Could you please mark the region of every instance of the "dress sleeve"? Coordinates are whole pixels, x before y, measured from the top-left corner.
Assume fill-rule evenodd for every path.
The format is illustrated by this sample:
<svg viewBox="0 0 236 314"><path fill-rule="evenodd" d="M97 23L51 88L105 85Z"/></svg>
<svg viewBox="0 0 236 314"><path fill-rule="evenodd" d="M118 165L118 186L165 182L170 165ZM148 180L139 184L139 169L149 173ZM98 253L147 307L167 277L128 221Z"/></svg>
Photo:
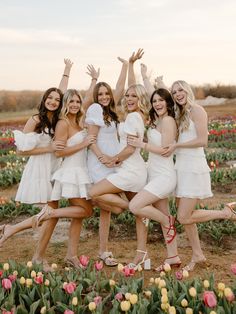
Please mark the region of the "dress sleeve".
<svg viewBox="0 0 236 314"><path fill-rule="evenodd" d="M144 130L144 124L143 122L140 114L136 112L132 112L134 113L129 113L126 118L124 124L124 132L130 135L138 136L139 137L143 138Z"/></svg>
<svg viewBox="0 0 236 314"><path fill-rule="evenodd" d="M103 117L102 106L97 103L93 103L88 109L86 113L85 123L87 124L100 126L101 127L105 126L104 120Z"/></svg>
<svg viewBox="0 0 236 314"><path fill-rule="evenodd" d="M18 130L14 130L13 132L14 136L15 144L16 145L18 150L23 151L28 151L35 148L37 145L39 141L39 135L41 135L34 132L26 133L24 133Z"/></svg>

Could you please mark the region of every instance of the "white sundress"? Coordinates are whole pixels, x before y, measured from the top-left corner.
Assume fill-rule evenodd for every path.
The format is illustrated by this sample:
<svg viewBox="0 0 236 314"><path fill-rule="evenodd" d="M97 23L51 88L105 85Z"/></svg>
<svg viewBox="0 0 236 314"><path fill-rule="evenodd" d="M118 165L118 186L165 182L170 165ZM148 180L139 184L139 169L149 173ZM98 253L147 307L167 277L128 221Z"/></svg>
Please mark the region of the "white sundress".
<svg viewBox="0 0 236 314"><path fill-rule="evenodd" d="M87 157L87 149L85 148L71 155L64 158L61 165L57 171L53 174L52 179L54 181L54 184L51 196L51 200L58 200L62 198L84 198L88 199L88 190L91 185L91 181L89 177L88 172L86 161ZM86 131L83 130L76 133L67 140L67 146L73 146L82 142L87 135Z"/></svg>
<svg viewBox="0 0 236 314"><path fill-rule="evenodd" d="M121 166L117 167L115 173L108 176L107 179L110 182L115 186L124 191L138 192L143 189L146 183L147 177L147 169L144 161L140 153L140 148L136 148L133 154L121 163ZM143 140L144 132L145 128L143 120L141 116L138 112L133 112L128 114L124 122L120 123L119 127L120 143L120 147L119 151L122 151L127 145L127 135L134 135L138 136Z"/></svg>
<svg viewBox="0 0 236 314"><path fill-rule="evenodd" d="M117 154L119 150L119 143L117 135L117 129L115 124L112 120L110 127L106 125L103 118L103 111L101 105L97 103L93 103L88 109L86 113L85 123L91 125L95 125L100 127L97 136L96 143L99 148L101 152L109 156L113 156ZM90 150L88 152L88 162L87 160L88 169L91 180L95 183L107 177L110 174L115 172L115 168L109 168L100 162L95 154Z"/></svg>
<svg viewBox="0 0 236 314"><path fill-rule="evenodd" d="M35 204L39 203L43 204L48 202L51 198L52 187L51 178L53 172L59 167L61 160L60 158L56 158L53 153L45 153L37 155L32 155L29 159L25 166L18 189L16 195L15 200L24 203L31 204ZM35 132L26 133L16 130L13 131L16 145L18 150L23 151L28 151L40 147L44 147L49 146L53 139L47 134L43 133L43 132L39 134Z"/></svg>
<svg viewBox="0 0 236 314"><path fill-rule="evenodd" d="M168 157L164 157L158 154L153 153L149 151L148 166L148 184L143 189L155 195L160 199L166 198L172 194L175 189L176 185L176 172L174 168L173 154ZM160 147L162 144L161 140L162 136L160 132L155 128L150 128L147 133L148 137L148 143Z"/></svg>
<svg viewBox="0 0 236 314"><path fill-rule="evenodd" d="M196 148L178 148L176 151L176 159L175 168L177 172L177 184L176 188L175 195L180 198L191 198L204 199L212 196L211 186L210 169L207 163L203 147L198 147ZM196 129L194 123L190 118L190 124L188 130L181 132L179 136L178 143L183 143L192 140L197 137Z"/></svg>

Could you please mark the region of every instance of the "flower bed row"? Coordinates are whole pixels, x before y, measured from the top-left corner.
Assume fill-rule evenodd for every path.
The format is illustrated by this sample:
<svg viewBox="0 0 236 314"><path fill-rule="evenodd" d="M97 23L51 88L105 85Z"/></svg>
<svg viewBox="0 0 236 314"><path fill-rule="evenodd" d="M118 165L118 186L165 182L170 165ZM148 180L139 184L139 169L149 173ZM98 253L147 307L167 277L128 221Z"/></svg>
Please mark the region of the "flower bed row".
<svg viewBox="0 0 236 314"><path fill-rule="evenodd" d="M188 271L183 271L173 274L169 265L165 265L165 271L161 272L159 277L151 278L148 286L144 287L144 276L141 266L136 272L119 263L117 270L108 278L101 261L93 261L85 256L80 256L80 268L76 270L69 268L59 271L56 264L52 264L50 272L44 273L40 265L35 265L29 262L24 266L13 261L0 265L0 306L2 314L47 313L62 313L66 314L91 313L108 313L112 314L121 313L150 313L188 314L201 313L236 313L236 304L235 300L236 288L236 282L229 288L222 281L216 285L213 276L207 279L189 279ZM231 265L231 270L236 275L236 265Z"/></svg>

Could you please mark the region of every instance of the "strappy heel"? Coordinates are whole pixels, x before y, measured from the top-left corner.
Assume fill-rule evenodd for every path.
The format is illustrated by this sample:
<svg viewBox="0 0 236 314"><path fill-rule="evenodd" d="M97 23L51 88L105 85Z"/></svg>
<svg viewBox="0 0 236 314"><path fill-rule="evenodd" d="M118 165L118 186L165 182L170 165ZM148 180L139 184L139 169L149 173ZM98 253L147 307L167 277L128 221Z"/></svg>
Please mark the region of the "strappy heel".
<svg viewBox="0 0 236 314"><path fill-rule="evenodd" d="M236 220L236 210L234 209L236 205L236 202L230 202L232 203L227 203L225 206L229 208L231 212L231 217L230 215L229 219L234 220Z"/></svg>
<svg viewBox="0 0 236 314"><path fill-rule="evenodd" d="M175 256L167 257L164 262L164 263L159 266L156 269L155 267L155 271L159 272L164 271L164 268L166 264L169 264L171 268L179 268L181 265L182 264L180 260L178 262L172 263L167 262L167 260L170 260L180 256L176 255Z"/></svg>
<svg viewBox="0 0 236 314"><path fill-rule="evenodd" d="M171 215L168 215L169 223L169 225L167 226L162 225L163 227L163 228L167 229L166 238L165 240L167 244L169 244L173 241L176 236L177 232L175 226L174 227L175 221L175 217Z"/></svg>
<svg viewBox="0 0 236 314"><path fill-rule="evenodd" d="M32 227L33 229L37 229L43 220L45 220L46 217L49 218L52 212L53 208L51 207L47 204L41 209L41 211L40 212L32 217Z"/></svg>
<svg viewBox="0 0 236 314"><path fill-rule="evenodd" d="M138 263L137 264L133 263L129 263L128 266L131 269L137 270L140 267L138 266L142 266L144 270L150 270L151 268L151 262L150 258L146 259L147 255L147 251L139 250L137 249L136 251L140 253L143 253L144 254L142 260Z"/></svg>
<svg viewBox="0 0 236 314"><path fill-rule="evenodd" d="M76 269L81 269L81 265L79 260L77 256L74 256L69 258L67 257L66 256L64 260L65 262L68 266L71 266Z"/></svg>
<svg viewBox="0 0 236 314"><path fill-rule="evenodd" d="M113 256L112 252L104 251L103 253L99 254L99 256L98 257L103 261L106 266L113 267L118 265L118 262L117 261Z"/></svg>

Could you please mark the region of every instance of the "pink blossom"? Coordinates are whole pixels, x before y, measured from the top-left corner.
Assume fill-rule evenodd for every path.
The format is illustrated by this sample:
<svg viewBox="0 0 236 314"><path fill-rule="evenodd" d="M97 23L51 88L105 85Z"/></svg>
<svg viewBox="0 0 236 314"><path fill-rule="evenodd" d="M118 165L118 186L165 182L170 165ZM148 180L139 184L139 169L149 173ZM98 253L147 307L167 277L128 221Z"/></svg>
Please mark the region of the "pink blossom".
<svg viewBox="0 0 236 314"><path fill-rule="evenodd" d="M5 314L13 314L13 312L12 311L2 310L2 312L0 313Z"/></svg>
<svg viewBox="0 0 236 314"><path fill-rule="evenodd" d="M75 313L71 310L68 309L64 311L64 314L73 314Z"/></svg>
<svg viewBox="0 0 236 314"><path fill-rule="evenodd" d="M115 295L115 299L120 301L121 300L123 299L123 294L120 292Z"/></svg>
<svg viewBox="0 0 236 314"><path fill-rule="evenodd" d="M135 270L132 268L128 268L130 267L126 266L123 268L123 272L126 277L129 277L134 275L135 274Z"/></svg>
<svg viewBox="0 0 236 314"><path fill-rule="evenodd" d="M17 276L12 274L11 273L8 277L8 279L12 282L14 282L16 280Z"/></svg>
<svg viewBox="0 0 236 314"><path fill-rule="evenodd" d="M0 277L2 277L3 271L4 270L0 270Z"/></svg>
<svg viewBox="0 0 236 314"><path fill-rule="evenodd" d="M12 283L10 279L6 278L2 279L2 287L7 290L12 288Z"/></svg>
<svg viewBox="0 0 236 314"><path fill-rule="evenodd" d="M34 281L38 284L42 284L43 282L43 276L36 276L34 279Z"/></svg>
<svg viewBox="0 0 236 314"><path fill-rule="evenodd" d="M71 283L68 283L64 285L64 289L68 294L72 294L75 290L76 288L76 284L73 282L69 282Z"/></svg>
<svg viewBox="0 0 236 314"><path fill-rule="evenodd" d="M85 256L86 255L81 255L79 258L80 263L83 268L87 267L87 266L89 262L89 257Z"/></svg>
<svg viewBox="0 0 236 314"><path fill-rule="evenodd" d="M236 276L236 264L232 264L231 266L231 270Z"/></svg>
<svg viewBox="0 0 236 314"><path fill-rule="evenodd" d="M182 271L179 271L175 272L175 275L178 280L182 280L183 278L183 272Z"/></svg>
<svg viewBox="0 0 236 314"><path fill-rule="evenodd" d="M103 262L102 261L98 262L100 261L96 261L94 266L96 267L94 268L98 271L100 271L103 267Z"/></svg>
<svg viewBox="0 0 236 314"><path fill-rule="evenodd" d="M96 296L95 298L94 296L94 301L96 305L99 305L102 301L102 297L100 296Z"/></svg>
<svg viewBox="0 0 236 314"><path fill-rule="evenodd" d="M206 306L210 308L214 308L217 304L216 296L215 295L213 291L205 291L203 295L203 299Z"/></svg>

